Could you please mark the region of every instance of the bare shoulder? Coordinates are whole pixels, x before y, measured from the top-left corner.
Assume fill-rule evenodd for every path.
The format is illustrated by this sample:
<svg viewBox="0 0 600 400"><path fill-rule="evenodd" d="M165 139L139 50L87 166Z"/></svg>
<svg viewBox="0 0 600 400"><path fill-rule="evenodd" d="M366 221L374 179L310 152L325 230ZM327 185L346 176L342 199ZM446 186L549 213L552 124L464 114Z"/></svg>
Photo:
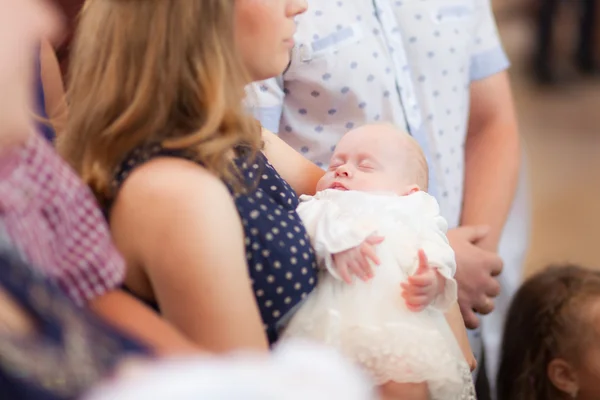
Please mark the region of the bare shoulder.
<svg viewBox="0 0 600 400"><path fill-rule="evenodd" d="M173 158L157 158L135 169L123 184L113 206L110 219L112 232L116 243L128 260L128 264L144 263L140 258L145 258L154 245L164 242L167 237L181 237L187 235L204 236L212 226L221 224L236 225L239 219L232 197L224 183L216 176L201 166L188 160Z"/></svg>
<svg viewBox="0 0 600 400"><path fill-rule="evenodd" d="M205 202L217 198L230 198L229 192L224 184L220 179L197 163L185 159L161 157L150 161L134 170L124 183L116 201L125 203L134 202L139 206L146 208L145 204L168 201L181 206L189 202L191 197L196 201L199 197Z"/></svg>

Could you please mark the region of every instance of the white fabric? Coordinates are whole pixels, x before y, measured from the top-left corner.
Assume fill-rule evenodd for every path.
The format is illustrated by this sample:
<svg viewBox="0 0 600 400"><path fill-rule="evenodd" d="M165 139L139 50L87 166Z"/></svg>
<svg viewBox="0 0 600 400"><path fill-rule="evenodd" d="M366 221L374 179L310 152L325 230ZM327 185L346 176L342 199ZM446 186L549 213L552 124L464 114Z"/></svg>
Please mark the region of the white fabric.
<svg viewBox="0 0 600 400"><path fill-rule="evenodd" d="M456 300L456 283L452 277L455 271L454 254L445 236L446 223L439 215L439 208L434 198L423 192L402 196L351 191L324 190L313 197L304 196L298 211L314 243L319 261L323 264L331 255L331 251L340 251L356 246L374 232L386 239L375 248L381 264L374 267L374 277L367 282L356 280L351 286L324 269L317 287L309 296L305 303L293 317L284 333L284 338L297 337L319 341L338 348L347 356L370 372L376 382L380 384L391 380L398 382L428 382L433 399L466 399L472 389L469 371L458 344L449 327L442 312ZM447 278L445 292L433 305L420 312L409 311L401 294L400 283L415 271L418 265L417 250L424 249L432 264ZM335 272L330 264L329 271Z"/></svg>
<svg viewBox="0 0 600 400"><path fill-rule="evenodd" d="M212 356L167 360L149 365L132 376L109 383L86 396L84 400L138 400L142 399L179 400L328 400L336 399L353 400L372 400L376 398L372 384L361 372L341 358L337 353L324 347L302 342L285 343L269 356L263 354L243 353L218 357Z"/></svg>
<svg viewBox="0 0 600 400"><path fill-rule="evenodd" d="M377 234L386 238L382 246L393 248L397 264L407 276L413 274L418 265L417 251L423 249L430 265L446 278L445 291L432 305L442 311L446 311L457 299L457 286L453 277L456 270L455 256L446 236L447 223L439 214L439 206L433 197L422 191L406 196L383 193L370 193L355 191L343 191L328 189L311 196L303 195L297 211L302 219L317 255L318 261L338 280L342 280L334 268L332 255L359 246L371 235Z"/></svg>

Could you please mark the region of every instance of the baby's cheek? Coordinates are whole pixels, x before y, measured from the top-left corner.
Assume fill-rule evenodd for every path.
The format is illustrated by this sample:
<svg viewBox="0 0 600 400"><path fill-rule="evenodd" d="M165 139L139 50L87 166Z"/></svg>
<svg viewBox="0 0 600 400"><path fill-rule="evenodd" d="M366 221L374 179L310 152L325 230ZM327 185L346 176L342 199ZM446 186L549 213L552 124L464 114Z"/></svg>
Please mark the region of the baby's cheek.
<svg viewBox="0 0 600 400"><path fill-rule="evenodd" d="M321 191L327 188L329 185L330 180L329 173L327 173L319 180L316 187L316 192Z"/></svg>

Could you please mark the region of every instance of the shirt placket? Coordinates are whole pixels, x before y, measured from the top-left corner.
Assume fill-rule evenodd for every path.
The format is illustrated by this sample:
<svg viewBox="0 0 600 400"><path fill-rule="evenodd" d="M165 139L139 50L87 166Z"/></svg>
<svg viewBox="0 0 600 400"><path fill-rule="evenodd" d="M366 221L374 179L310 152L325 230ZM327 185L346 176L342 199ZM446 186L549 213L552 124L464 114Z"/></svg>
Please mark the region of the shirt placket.
<svg viewBox="0 0 600 400"><path fill-rule="evenodd" d="M392 1L388 0L372 0L379 21L382 27L384 38L387 44L387 48L396 79L396 87L401 103L397 106L403 111L408 131L420 145L424 152L430 167L429 176L429 186L428 191L432 196L437 197L439 192L438 168L434 158L435 154L424 125L421 111L414 86L413 72L411 70L400 27L394 13Z"/></svg>
<svg viewBox="0 0 600 400"><path fill-rule="evenodd" d="M420 128L422 124L422 119L418 102L416 96L407 55L405 50L401 31L397 25L390 0L372 0L376 12L377 18L381 24L385 41L396 79L396 89L401 100L400 108L402 108L409 132L414 135Z"/></svg>

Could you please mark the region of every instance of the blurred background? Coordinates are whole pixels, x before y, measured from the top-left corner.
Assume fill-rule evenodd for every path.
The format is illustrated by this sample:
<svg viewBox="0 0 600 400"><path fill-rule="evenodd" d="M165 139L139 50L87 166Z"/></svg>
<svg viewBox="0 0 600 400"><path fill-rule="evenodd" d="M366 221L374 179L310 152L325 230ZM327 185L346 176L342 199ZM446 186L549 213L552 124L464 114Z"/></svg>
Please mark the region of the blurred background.
<svg viewBox="0 0 600 400"><path fill-rule="evenodd" d="M492 0L501 35L512 64L510 71L524 145L528 155L533 219L531 245L525 268L525 274L529 274L551 263L571 262L600 269L600 251L595 251L598 245L596 229L600 228L600 181L600 150L600 75L593 60L600 52L600 27L597 22L600 12L595 6L600 0ZM74 17L84 0L54 0L66 11L72 29ZM64 71L67 66L66 59L68 44L57 51Z"/></svg>
<svg viewBox="0 0 600 400"><path fill-rule="evenodd" d="M570 262L600 269L600 251L596 251L600 221L600 106L600 75L595 65L578 65L577 50L582 24L591 24L591 29L584 41L590 48L589 53L597 58L600 29L596 18L590 18L585 7L597 0L558 0L551 14L552 38L540 38L541 15L548 12L543 2L553 0L493 0L496 16L505 47L512 62L511 77L522 138L529 157L529 168L532 203L532 231L531 244L524 272L530 274L551 263ZM540 56L541 41L550 42L551 54L545 58ZM540 69L539 63L547 65L546 71ZM594 17L600 14L596 8Z"/></svg>

